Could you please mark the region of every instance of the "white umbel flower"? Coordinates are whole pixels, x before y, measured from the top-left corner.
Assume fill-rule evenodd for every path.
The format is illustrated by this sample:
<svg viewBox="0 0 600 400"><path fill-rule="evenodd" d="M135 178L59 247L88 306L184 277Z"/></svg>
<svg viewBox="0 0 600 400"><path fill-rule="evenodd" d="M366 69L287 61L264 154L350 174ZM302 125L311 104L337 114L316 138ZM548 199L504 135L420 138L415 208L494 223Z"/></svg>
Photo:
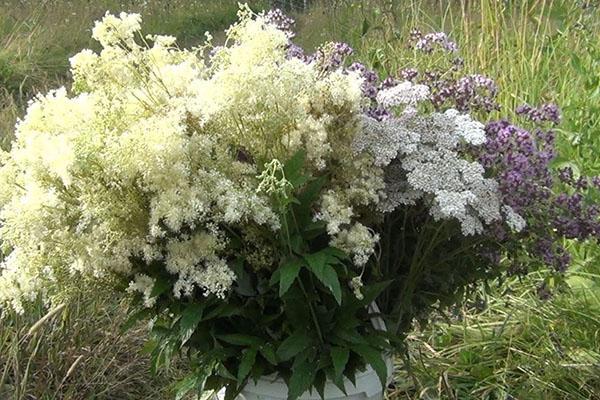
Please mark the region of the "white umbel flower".
<svg viewBox="0 0 600 400"><path fill-rule="evenodd" d="M390 88L379 91L376 99L379 104L386 108L403 105L414 105L428 98L430 94L429 87L421 84L415 84L409 81L404 81Z"/></svg>

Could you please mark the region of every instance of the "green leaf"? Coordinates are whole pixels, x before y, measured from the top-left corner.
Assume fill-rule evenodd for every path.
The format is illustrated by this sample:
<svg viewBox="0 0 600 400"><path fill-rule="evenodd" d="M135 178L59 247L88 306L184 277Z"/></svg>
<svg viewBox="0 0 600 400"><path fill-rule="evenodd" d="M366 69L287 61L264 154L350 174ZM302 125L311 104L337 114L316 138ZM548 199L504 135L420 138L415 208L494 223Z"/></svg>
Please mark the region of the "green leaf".
<svg viewBox="0 0 600 400"><path fill-rule="evenodd" d="M333 247L330 247L323 249L322 252L329 256L330 260L334 261L332 259L332 258L336 258L340 260L346 260L348 259L348 255L343 251L337 248Z"/></svg>
<svg viewBox="0 0 600 400"><path fill-rule="evenodd" d="M277 350L277 355L281 361L287 361L306 349L309 345L310 339L304 332L297 331L283 341Z"/></svg>
<svg viewBox="0 0 600 400"><path fill-rule="evenodd" d="M320 192L327 182L328 178L326 175L324 175L310 181L301 193L297 195L297 197L300 203L307 206L311 206L319 197Z"/></svg>
<svg viewBox="0 0 600 400"><path fill-rule="evenodd" d="M220 318L227 317L235 315L239 315L241 311L240 306L235 304L222 302L219 305L205 315L204 320L208 320L214 318Z"/></svg>
<svg viewBox="0 0 600 400"><path fill-rule="evenodd" d="M277 365L278 363L277 356L275 350L271 344L266 344L262 346L260 346L259 351L262 356L271 364L273 365Z"/></svg>
<svg viewBox="0 0 600 400"><path fill-rule="evenodd" d="M128 318L126 322L122 324L120 329L122 334L126 332L126 331L130 329L138 322L151 316L154 310L147 308L141 310L134 313Z"/></svg>
<svg viewBox="0 0 600 400"><path fill-rule="evenodd" d="M150 294L150 298L159 296L165 292L169 289L171 285L168 279L162 277L158 277L155 281Z"/></svg>
<svg viewBox="0 0 600 400"><path fill-rule="evenodd" d="M187 306L183 312L180 323L180 327L181 345L185 344L190 338L194 332L198 324L201 320L203 315L204 304L193 303Z"/></svg>
<svg viewBox="0 0 600 400"><path fill-rule="evenodd" d="M328 263L329 257L325 252L319 252L304 256L310 270L332 293L339 305L342 301L342 294L338 276L334 268Z"/></svg>
<svg viewBox="0 0 600 400"><path fill-rule="evenodd" d="M175 400L181 400L190 392L197 386L198 377L195 373L191 373L193 374L188 375L183 379L176 384L174 388L176 392L175 396Z"/></svg>
<svg viewBox="0 0 600 400"><path fill-rule="evenodd" d="M237 380L239 385L241 385L250 372L256 360L257 351L257 347L252 347L243 351L243 352L238 370Z"/></svg>
<svg viewBox="0 0 600 400"><path fill-rule="evenodd" d="M292 184L294 188L298 188L305 183L307 178L302 174L302 168L304 165L306 156L306 152L302 149L294 154L285 164L283 168L284 173L287 180Z"/></svg>
<svg viewBox="0 0 600 400"><path fill-rule="evenodd" d="M361 36L365 36L368 32L370 27L370 25L369 21L365 18L364 18L362 23L361 32Z"/></svg>
<svg viewBox="0 0 600 400"><path fill-rule="evenodd" d="M244 346L258 346L264 342L260 337L250 335L242 334L225 334L221 335L217 335L218 339L230 344Z"/></svg>
<svg viewBox="0 0 600 400"><path fill-rule="evenodd" d="M244 269L243 260L240 258L231 264L231 267L234 272L236 276L235 283L235 291L239 294L247 297L256 295L256 291L252 283L252 278L250 274Z"/></svg>
<svg viewBox="0 0 600 400"><path fill-rule="evenodd" d="M279 296L283 296L288 290L298 276L302 265L301 260L297 259L294 259L280 266L279 292Z"/></svg>
<svg viewBox="0 0 600 400"><path fill-rule="evenodd" d="M353 351L363 358L363 360L373 368L377 374L384 389L386 387L387 377L387 367L383 359L382 355L380 351L370 346L366 345L352 345L352 351Z"/></svg>
<svg viewBox="0 0 600 400"><path fill-rule="evenodd" d="M373 302L394 280L388 280L369 285L364 286L361 291L363 295L363 299L360 303L367 305Z"/></svg>
<svg viewBox="0 0 600 400"><path fill-rule="evenodd" d="M269 285L273 286L274 285L279 282L281 275L280 269L278 269L274 271L269 281Z"/></svg>
<svg viewBox="0 0 600 400"><path fill-rule="evenodd" d="M347 348L339 347L332 347L331 352L331 356L334 368L335 376L337 377L341 376L349 359L350 353Z"/></svg>
<svg viewBox="0 0 600 400"><path fill-rule="evenodd" d="M342 376L335 376L334 370L331 368L326 369L326 374L329 379L338 389L347 396L347 392L345 386L344 377Z"/></svg>
<svg viewBox="0 0 600 400"><path fill-rule="evenodd" d="M315 376L316 371L312 363L307 360L305 360L298 364L293 370L288 384L289 388L288 397L289 400L294 400L296 399L312 386Z"/></svg>
<svg viewBox="0 0 600 400"><path fill-rule="evenodd" d="M326 376L324 371L323 370L319 370L316 375L316 376L314 380L314 385L317 391L321 398L321 399L325 399L325 394Z"/></svg>
<svg viewBox="0 0 600 400"><path fill-rule="evenodd" d="M316 224L313 220L314 208L314 204L320 197L321 192L328 179L327 175L312 179L304 185L303 190L295 194L298 202L292 209L298 227L300 227L302 236L306 240L310 240L309 236L313 238L326 233L326 224L319 220Z"/></svg>

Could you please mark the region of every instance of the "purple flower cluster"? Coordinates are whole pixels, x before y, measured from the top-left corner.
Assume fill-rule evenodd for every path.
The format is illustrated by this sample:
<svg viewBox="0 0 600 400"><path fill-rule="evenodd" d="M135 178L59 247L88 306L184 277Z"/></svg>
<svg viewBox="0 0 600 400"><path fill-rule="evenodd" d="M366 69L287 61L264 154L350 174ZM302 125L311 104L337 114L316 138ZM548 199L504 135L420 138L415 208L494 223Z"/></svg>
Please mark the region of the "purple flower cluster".
<svg viewBox="0 0 600 400"><path fill-rule="evenodd" d="M327 44L315 52L308 62L317 61L321 66L324 71L332 71L341 67L348 56L349 56L353 53L353 49L348 44L341 42L333 42Z"/></svg>
<svg viewBox="0 0 600 400"><path fill-rule="evenodd" d="M560 272L566 269L570 261L570 255L561 243L564 238L581 240L600 239L600 208L585 201L586 192L595 179L584 177L575 180L570 169L564 169L555 174L551 167L551 162L556 156L554 132L538 129L532 132L503 120L488 123L486 127L487 143L477 151L478 160L498 182L503 202L528 221L526 229L519 233L509 232L504 226L495 226L489 233L499 242L509 241L522 247L524 253L534 255L545 264ZM556 193L562 181L561 191Z"/></svg>
<svg viewBox="0 0 600 400"><path fill-rule="evenodd" d="M421 31L414 29L411 33L410 37L411 39L410 47L426 53L431 53L436 49L440 49L447 52L458 52L458 47L454 41L450 40L446 33L442 32L434 32L423 35Z"/></svg>
<svg viewBox="0 0 600 400"><path fill-rule="evenodd" d="M548 104L544 104L539 107L533 107L527 104L520 105L516 109L516 113L523 116L536 123L550 122L552 124L557 125L560 121L560 111L557 105L549 103Z"/></svg>
<svg viewBox="0 0 600 400"><path fill-rule="evenodd" d="M264 16L267 23L273 25L278 29L286 33L287 37L291 39L295 37L294 27L295 25L295 20L283 13L281 9L277 8L268 11Z"/></svg>
<svg viewBox="0 0 600 400"><path fill-rule="evenodd" d="M482 75L477 74L465 76L455 79L446 78L441 80L440 76L447 75L436 71L427 71L417 83L429 85L432 95L432 103L438 109L447 106L453 107L460 111L466 112L471 111L481 111L490 112L499 108L495 100L498 92L498 88L493 80Z"/></svg>
<svg viewBox="0 0 600 400"><path fill-rule="evenodd" d="M413 81L418 75L418 73L417 69L413 68L405 68L400 71L400 76L405 80L409 81Z"/></svg>

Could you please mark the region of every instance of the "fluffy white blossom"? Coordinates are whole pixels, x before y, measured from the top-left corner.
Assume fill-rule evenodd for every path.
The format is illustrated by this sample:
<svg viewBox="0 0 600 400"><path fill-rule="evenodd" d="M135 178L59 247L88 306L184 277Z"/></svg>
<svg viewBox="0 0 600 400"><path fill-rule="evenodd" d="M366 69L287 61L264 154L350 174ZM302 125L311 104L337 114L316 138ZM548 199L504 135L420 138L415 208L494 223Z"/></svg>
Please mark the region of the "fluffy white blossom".
<svg viewBox="0 0 600 400"><path fill-rule="evenodd" d="M151 296L155 283L155 279L143 274L136 274L134 278L130 283L126 291L131 293L138 292L142 294L145 307L153 307L156 301L156 298Z"/></svg>
<svg viewBox="0 0 600 400"><path fill-rule="evenodd" d="M428 98L430 94L428 86L420 84L415 84L409 81L405 81L396 85L378 92L377 97L377 102L387 108L402 105L414 105Z"/></svg>
<svg viewBox="0 0 600 400"><path fill-rule="evenodd" d="M522 231L527 225L525 219L520 215L513 210L512 207L505 205L502 206L502 211L504 215L506 223L510 228L516 232Z"/></svg>
<svg viewBox="0 0 600 400"><path fill-rule="evenodd" d="M353 261L355 265L361 267L365 265L373 253L375 245L379 240L379 235L373 232L361 223L355 223L348 229L341 230L337 236L333 239L331 244L336 247L345 251L353 256Z"/></svg>
<svg viewBox="0 0 600 400"><path fill-rule="evenodd" d="M367 118L363 132L355 141L354 146L357 151L371 151L378 165L388 165L385 178L386 188L379 206L380 210L390 212L400 205L412 205L422 198L430 204L430 213L436 220L445 219L456 219L460 221L463 234L470 235L483 232L484 226L500 218L500 200L495 181L484 177L484 168L477 162L466 159L460 152L460 145L464 143L477 145L486 141L482 125L467 115L451 109L443 113L435 112L429 115L421 115L417 113L405 114L398 118L391 118L381 121Z"/></svg>

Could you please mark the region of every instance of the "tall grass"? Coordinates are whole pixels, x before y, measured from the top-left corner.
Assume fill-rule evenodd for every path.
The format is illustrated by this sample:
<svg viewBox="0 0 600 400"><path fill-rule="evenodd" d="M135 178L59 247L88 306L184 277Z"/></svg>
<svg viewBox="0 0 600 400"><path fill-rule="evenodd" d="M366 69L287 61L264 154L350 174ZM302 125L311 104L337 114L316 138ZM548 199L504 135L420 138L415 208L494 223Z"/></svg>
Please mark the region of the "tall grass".
<svg viewBox="0 0 600 400"><path fill-rule="evenodd" d="M0 399L20 400L25 399L169 399L173 397L172 384L182 374L183 369L173 369L172 373L155 376L150 375L149 356L142 354L142 348L146 338L144 326L140 326L125 335L121 334L121 327L126 321L121 302L106 297L82 295L78 301L49 312L40 306L28 312L26 316L13 315L1 321L0 338Z"/></svg>

